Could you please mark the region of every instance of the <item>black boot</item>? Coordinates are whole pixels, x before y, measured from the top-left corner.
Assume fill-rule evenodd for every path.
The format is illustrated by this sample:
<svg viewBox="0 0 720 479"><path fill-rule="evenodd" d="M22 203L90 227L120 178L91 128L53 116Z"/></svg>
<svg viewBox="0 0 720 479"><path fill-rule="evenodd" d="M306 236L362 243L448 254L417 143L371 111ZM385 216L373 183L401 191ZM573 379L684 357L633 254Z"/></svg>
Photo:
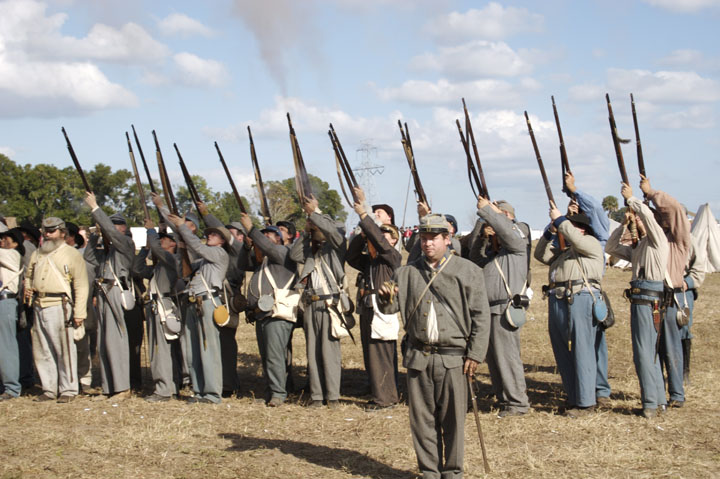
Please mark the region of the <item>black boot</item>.
<svg viewBox="0 0 720 479"><path fill-rule="evenodd" d="M682 339L683 361L683 381L685 386L690 386L690 369L691 347L691 339Z"/></svg>

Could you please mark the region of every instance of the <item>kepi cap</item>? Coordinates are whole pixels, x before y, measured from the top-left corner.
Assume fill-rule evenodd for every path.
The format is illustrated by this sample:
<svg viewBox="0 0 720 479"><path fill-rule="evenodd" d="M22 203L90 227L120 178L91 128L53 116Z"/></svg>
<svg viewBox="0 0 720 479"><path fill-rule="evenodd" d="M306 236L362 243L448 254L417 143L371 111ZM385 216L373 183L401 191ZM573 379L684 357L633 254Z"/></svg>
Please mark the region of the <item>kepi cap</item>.
<svg viewBox="0 0 720 479"><path fill-rule="evenodd" d="M115 213L109 217L112 223L116 225L123 225L121 224L127 225L127 222L125 218L122 214L119 213Z"/></svg>
<svg viewBox="0 0 720 479"><path fill-rule="evenodd" d="M421 218L418 228L418 233L449 233L450 224L449 224L444 215L438 214L429 214Z"/></svg>
<svg viewBox="0 0 720 479"><path fill-rule="evenodd" d="M42 220L42 226L43 230L66 229L66 223L62 219L55 217L49 217Z"/></svg>
<svg viewBox="0 0 720 479"><path fill-rule="evenodd" d="M497 207L497 208L504 212L506 212L510 214L514 217L515 217L515 210L513 206L511 204L504 200L499 200L495 203Z"/></svg>

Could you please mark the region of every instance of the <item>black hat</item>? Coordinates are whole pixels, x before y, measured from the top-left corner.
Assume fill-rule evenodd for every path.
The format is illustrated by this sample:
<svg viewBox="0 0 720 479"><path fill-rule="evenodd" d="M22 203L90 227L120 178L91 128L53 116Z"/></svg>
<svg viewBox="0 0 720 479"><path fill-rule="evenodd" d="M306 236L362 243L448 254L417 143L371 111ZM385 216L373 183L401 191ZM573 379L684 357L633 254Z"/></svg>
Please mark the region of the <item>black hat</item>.
<svg viewBox="0 0 720 479"><path fill-rule="evenodd" d="M586 228L591 228L590 220L588 216L581 212L573 214L567 215L566 218L573 223L580 225Z"/></svg>
<svg viewBox="0 0 720 479"><path fill-rule="evenodd" d="M29 235L34 238L36 243L39 243L42 236L40 230L31 223L26 220L21 223L17 229L21 232L23 232Z"/></svg>
<svg viewBox="0 0 720 479"><path fill-rule="evenodd" d="M160 232L158 235L159 238L168 238L177 243L177 241L175 235L172 233L164 232Z"/></svg>
<svg viewBox="0 0 720 479"><path fill-rule="evenodd" d="M75 224L71 222L65 222L65 226L68 234L73 236L75 242L76 248L82 248L85 243L84 237L79 234L79 227Z"/></svg>
<svg viewBox="0 0 720 479"><path fill-rule="evenodd" d="M20 228L13 228L9 230L0 233L0 237L10 236L17 244L15 248L21 256L25 256L25 249L23 244L24 242L24 238Z"/></svg>
<svg viewBox="0 0 720 479"><path fill-rule="evenodd" d="M290 221L284 220L276 222L276 226L281 227L281 226L287 228L289 235L293 241L295 237L297 232L295 225Z"/></svg>
<svg viewBox="0 0 720 479"><path fill-rule="evenodd" d="M448 214L444 214L445 218L452 226L454 230L454 234L458 234L458 224L454 216Z"/></svg>
<svg viewBox="0 0 720 479"><path fill-rule="evenodd" d="M393 224L395 224L395 218L394 211L392 207L386 204L376 204L371 207L373 212L374 212L379 209L383 210L390 216L392 225Z"/></svg>

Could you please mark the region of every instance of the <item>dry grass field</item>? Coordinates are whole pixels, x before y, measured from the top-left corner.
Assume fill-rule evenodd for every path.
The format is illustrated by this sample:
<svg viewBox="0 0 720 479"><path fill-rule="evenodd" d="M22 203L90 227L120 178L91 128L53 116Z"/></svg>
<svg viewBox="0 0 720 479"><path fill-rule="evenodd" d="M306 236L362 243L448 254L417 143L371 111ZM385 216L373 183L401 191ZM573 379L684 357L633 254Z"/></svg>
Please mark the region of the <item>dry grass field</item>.
<svg viewBox="0 0 720 479"><path fill-rule="evenodd" d="M226 399L221 405L191 404L180 401L149 405L138 396L116 405L109 401L94 402L84 396L69 404L33 403L31 395L0 404L0 478L251 478L412 478L418 475L409 431L407 409L404 405L383 412L366 413L361 347L343 339L342 406L335 410L306 408L307 395L293 395L285 406L271 409L253 400L263 389L253 326L242 324L238 331L240 351L237 364L243 388L238 398ZM538 294L530 307L531 320L523 327L522 340L527 383L533 410L523 417L498 419L490 398L487 366L480 368L480 418L493 472L485 475L473 415L466 418L465 474L471 478L662 478L720 477L720 374L716 368L720 357L720 333L717 328L720 311L720 274L708 276L695 312L692 376L685 407L648 421L639 416L639 388L632 361L629 321L629 304L619 296L629 279L629 272L609 269L604 283L612 298L618 323L608 331L612 409L575 420L557 414L564 401L547 334L547 305ZM296 382L304 383L304 337L300 330L294 336ZM533 263L533 284L537 292L546 277L546 269Z"/></svg>

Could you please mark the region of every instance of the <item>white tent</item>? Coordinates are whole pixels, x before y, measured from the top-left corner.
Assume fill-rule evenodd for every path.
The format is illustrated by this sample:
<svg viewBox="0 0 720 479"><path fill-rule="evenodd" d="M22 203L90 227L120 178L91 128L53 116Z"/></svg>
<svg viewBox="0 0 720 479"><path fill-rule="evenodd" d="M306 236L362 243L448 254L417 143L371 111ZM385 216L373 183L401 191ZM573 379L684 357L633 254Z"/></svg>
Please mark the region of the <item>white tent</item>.
<svg viewBox="0 0 720 479"><path fill-rule="evenodd" d="M691 233L701 249L702 247L707 253L707 258L705 268L707 273L720 271L720 226L711 211L708 202L699 208L692 223L691 229Z"/></svg>

